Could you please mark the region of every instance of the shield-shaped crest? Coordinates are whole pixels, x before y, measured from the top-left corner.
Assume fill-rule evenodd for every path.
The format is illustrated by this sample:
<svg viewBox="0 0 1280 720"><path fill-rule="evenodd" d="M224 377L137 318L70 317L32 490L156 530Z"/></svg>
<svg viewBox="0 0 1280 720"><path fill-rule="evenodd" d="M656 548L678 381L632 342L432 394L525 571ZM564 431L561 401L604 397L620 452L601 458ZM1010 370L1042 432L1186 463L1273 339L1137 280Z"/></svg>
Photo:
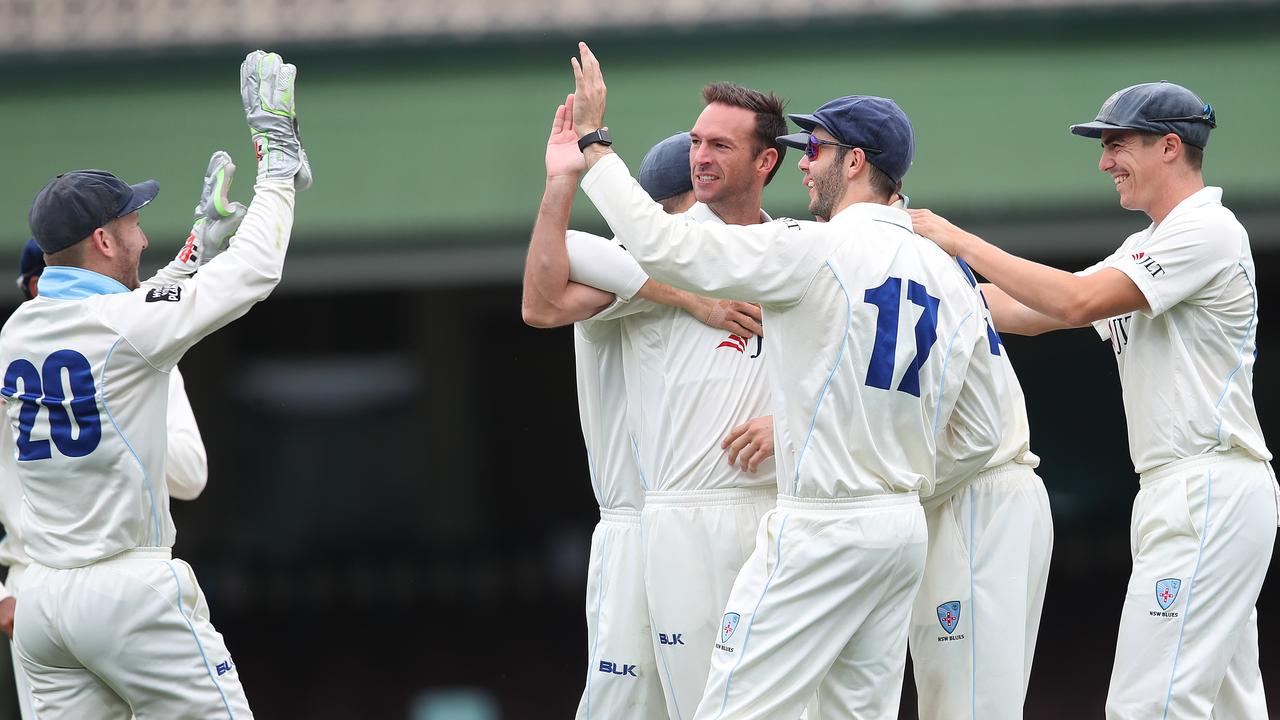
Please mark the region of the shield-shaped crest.
<svg viewBox="0 0 1280 720"><path fill-rule="evenodd" d="M1181 580L1176 578L1167 578L1156 581L1156 599L1162 610L1167 610L1175 601L1180 590Z"/></svg>
<svg viewBox="0 0 1280 720"><path fill-rule="evenodd" d="M741 617L739 613L730 612L725 614L722 624L721 643L725 643L735 632Z"/></svg>
<svg viewBox="0 0 1280 720"><path fill-rule="evenodd" d="M960 618L961 606L961 601L949 601L937 606L937 615L940 623L943 628L948 634L952 634L956 627Z"/></svg>

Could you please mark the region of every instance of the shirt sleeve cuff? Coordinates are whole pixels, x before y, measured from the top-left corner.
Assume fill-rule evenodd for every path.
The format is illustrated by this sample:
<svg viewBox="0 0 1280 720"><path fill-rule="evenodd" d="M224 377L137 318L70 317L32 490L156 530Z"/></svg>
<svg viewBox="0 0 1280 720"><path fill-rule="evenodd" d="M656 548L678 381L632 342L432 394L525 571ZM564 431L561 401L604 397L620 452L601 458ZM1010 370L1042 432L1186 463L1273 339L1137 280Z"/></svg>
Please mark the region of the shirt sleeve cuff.
<svg viewBox="0 0 1280 720"><path fill-rule="evenodd" d="M590 193L593 186L600 182L609 173L609 169L615 165L620 165L625 172L626 169L625 164L619 156L615 153L608 153L597 162L583 177L580 184L584 192Z"/></svg>

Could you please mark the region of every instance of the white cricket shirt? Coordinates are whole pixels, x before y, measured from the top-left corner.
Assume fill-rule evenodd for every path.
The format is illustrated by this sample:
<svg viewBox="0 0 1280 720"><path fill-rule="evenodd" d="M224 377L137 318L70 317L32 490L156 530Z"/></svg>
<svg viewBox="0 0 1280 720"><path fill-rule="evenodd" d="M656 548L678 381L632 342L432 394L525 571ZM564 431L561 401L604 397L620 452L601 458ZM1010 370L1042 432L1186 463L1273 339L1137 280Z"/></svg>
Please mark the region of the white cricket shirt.
<svg viewBox="0 0 1280 720"><path fill-rule="evenodd" d="M781 220L753 226L731 226L664 214L631 177L620 158L609 154L583 177L582 186L624 245L654 279L698 293L761 302L770 356L767 368L773 393L778 484L783 495L823 498L933 490L935 482L971 477L987 463L999 442L996 378L991 373L967 373L976 352L988 352L982 303L957 264L932 243L914 234L906 212L880 205L856 204L824 223Z"/></svg>
<svg viewBox="0 0 1280 720"><path fill-rule="evenodd" d="M629 420L638 453L641 472L650 490L681 491L777 486L776 463L772 458L762 462L755 473L727 464L728 454L720 445L733 428L754 418L771 414L773 407L764 363L769 340L758 337L749 340L705 324L682 309L639 300L613 306L596 317L601 321L612 319L622 323ZM725 225L705 204L697 203L679 217L688 222Z"/></svg>
<svg viewBox="0 0 1280 720"><path fill-rule="evenodd" d="M645 488L631 441L627 418L627 389L624 371L622 329L618 321L589 319L574 324L575 360L580 418L593 490L600 508L640 510L643 506ZM626 253L606 238L569 230L571 247L577 242L602 244L618 256L634 263ZM648 278L641 271L624 286L607 288L618 295L619 304L627 302Z"/></svg>
<svg viewBox="0 0 1280 720"><path fill-rule="evenodd" d="M1134 471L1142 473L1175 460L1238 447L1263 460L1270 460L1253 402L1253 371L1257 348L1258 300L1249 236L1233 214L1221 204L1222 188L1205 187L1179 203L1163 221L1129 237L1114 254L1079 274L1089 274L1110 266L1129 276L1146 298L1151 309L1094 323L1102 339L1111 341L1121 380Z"/></svg>
<svg viewBox="0 0 1280 720"><path fill-rule="evenodd" d="M195 499L205 487L207 480L207 462L205 448L185 391L185 385L176 365L169 375L168 410L168 430L165 471L166 482L171 497L186 500ZM22 488L17 476L17 451L14 432L0 431L0 523L3 527L4 536L0 543L0 564L9 568L28 565L31 561L24 548L25 529L21 526ZM0 599L8 594L0 584ZM0 399L0 407L5 401Z"/></svg>
<svg viewBox="0 0 1280 720"><path fill-rule="evenodd" d="M294 193L292 179L259 180L248 214L229 249L203 266L197 275L169 285L150 284L131 292L113 279L80 268L49 267L42 276L39 296L19 307L0 331L0 368L4 368L5 413L17 445L17 470L24 496L20 523L26 528L26 550L34 560L48 566L66 568L82 566L136 547L172 547L175 537L165 476L169 374L184 353L200 339L245 313L256 302L266 297L279 281L292 223Z"/></svg>

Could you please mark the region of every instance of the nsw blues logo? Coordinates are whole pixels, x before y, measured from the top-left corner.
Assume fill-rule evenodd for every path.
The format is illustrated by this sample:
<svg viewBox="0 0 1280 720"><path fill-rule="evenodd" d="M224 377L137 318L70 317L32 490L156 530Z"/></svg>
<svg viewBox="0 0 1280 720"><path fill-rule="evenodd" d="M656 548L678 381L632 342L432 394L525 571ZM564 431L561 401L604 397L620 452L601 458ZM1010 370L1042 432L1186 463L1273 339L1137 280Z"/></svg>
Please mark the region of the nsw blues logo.
<svg viewBox="0 0 1280 720"><path fill-rule="evenodd" d="M1174 603L1178 595L1182 580L1175 578L1167 578L1156 581L1156 599L1162 610L1168 610L1170 606Z"/></svg>
<svg viewBox="0 0 1280 720"><path fill-rule="evenodd" d="M740 621L740 613L729 612L725 614L722 624L721 633L721 643L726 643L736 630Z"/></svg>
<svg viewBox="0 0 1280 720"><path fill-rule="evenodd" d="M949 635L953 633L960 619L961 605L961 601L949 601L937 606L937 615L940 623L943 628Z"/></svg>

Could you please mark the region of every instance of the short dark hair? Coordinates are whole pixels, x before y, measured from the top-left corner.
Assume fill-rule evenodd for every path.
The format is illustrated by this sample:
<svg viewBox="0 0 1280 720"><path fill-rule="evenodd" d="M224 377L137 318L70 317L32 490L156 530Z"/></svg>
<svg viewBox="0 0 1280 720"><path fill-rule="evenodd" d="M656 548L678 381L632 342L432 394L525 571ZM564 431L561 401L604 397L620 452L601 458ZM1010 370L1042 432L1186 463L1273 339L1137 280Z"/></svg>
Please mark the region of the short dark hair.
<svg viewBox="0 0 1280 720"><path fill-rule="evenodd" d="M1187 163L1191 169L1198 171L1202 170L1204 153L1204 149L1183 141L1182 145L1184 157ZM1155 133L1143 132L1139 132L1144 146L1150 146L1158 140L1163 138L1165 135Z"/></svg>
<svg viewBox="0 0 1280 720"><path fill-rule="evenodd" d="M891 178L883 171L868 161L868 167L870 174L868 179L873 192L882 197L891 198L901 189L901 182L895 181Z"/></svg>
<svg viewBox="0 0 1280 720"><path fill-rule="evenodd" d="M785 146L777 142L776 138L787 134L788 130L784 112L787 101L772 92L765 93L730 82L715 82L705 86L701 92L705 104L719 103L748 110L756 114L755 138L757 155L770 147L777 149L778 159L766 178L765 185L769 183L782 165L786 150Z"/></svg>
<svg viewBox="0 0 1280 720"><path fill-rule="evenodd" d="M869 173L868 178L870 189L880 197L891 198L901 190L901 183L890 178L884 171L867 161L866 166ZM843 163L846 156L853 148L842 146L837 146L832 148L835 152L833 163L838 166ZM869 159L870 155L864 156Z"/></svg>

